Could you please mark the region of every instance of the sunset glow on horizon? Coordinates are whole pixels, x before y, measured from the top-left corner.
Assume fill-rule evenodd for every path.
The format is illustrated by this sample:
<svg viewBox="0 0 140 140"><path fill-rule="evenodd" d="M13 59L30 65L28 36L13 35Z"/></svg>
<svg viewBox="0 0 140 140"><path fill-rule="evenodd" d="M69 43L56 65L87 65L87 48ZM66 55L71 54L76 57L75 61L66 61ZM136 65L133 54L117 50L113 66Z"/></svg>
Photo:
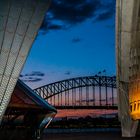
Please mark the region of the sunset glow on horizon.
<svg viewBox="0 0 140 140"><path fill-rule="evenodd" d="M58 110L58 112L56 116L54 117L58 118L62 118L66 117L71 118L77 118L81 117L85 118L86 116L97 117L107 114L109 115L110 113L110 115L117 114L118 111L116 110L109 110L103 109L105 110L95 109L96 110L92 109L93 110L89 109L83 110L85 109L81 110L83 109L80 110L80 109L71 110L73 109L69 109L67 110Z"/></svg>

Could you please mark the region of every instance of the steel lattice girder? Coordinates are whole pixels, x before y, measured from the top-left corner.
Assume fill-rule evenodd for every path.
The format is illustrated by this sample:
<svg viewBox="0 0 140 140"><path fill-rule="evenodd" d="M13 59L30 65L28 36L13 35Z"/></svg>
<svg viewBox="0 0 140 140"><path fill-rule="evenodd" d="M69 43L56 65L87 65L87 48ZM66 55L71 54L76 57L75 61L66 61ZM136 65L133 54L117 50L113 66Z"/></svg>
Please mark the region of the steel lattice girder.
<svg viewBox="0 0 140 140"><path fill-rule="evenodd" d="M16 84L18 78L26 59L33 42L34 42L36 36L40 27L49 4L49 0L1 0L0 3L0 121L1 121L10 99L11 95Z"/></svg>
<svg viewBox="0 0 140 140"><path fill-rule="evenodd" d="M104 76L89 76L85 77L80 77L76 78L68 79L61 81L60 81L46 85L38 88L34 90L37 94L39 94L42 98L47 99L55 95L63 92L69 90L81 87L96 86L107 87L116 88L116 77Z"/></svg>

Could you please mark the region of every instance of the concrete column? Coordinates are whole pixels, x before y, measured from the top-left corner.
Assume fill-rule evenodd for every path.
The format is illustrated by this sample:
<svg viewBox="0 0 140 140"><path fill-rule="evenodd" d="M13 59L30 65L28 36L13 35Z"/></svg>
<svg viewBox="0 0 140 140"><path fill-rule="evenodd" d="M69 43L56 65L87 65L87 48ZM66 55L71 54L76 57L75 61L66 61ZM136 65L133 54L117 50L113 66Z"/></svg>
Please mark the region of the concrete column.
<svg viewBox="0 0 140 140"><path fill-rule="evenodd" d="M138 16L139 6L140 0L116 0L116 51L117 71L117 86L118 104L119 118L121 122L122 136L125 137L134 137L136 134L138 123L138 121L133 121L130 115L129 104L129 94L128 96L129 90L129 76L130 56L130 49L131 47L134 43L135 33L137 29L138 21Z"/></svg>

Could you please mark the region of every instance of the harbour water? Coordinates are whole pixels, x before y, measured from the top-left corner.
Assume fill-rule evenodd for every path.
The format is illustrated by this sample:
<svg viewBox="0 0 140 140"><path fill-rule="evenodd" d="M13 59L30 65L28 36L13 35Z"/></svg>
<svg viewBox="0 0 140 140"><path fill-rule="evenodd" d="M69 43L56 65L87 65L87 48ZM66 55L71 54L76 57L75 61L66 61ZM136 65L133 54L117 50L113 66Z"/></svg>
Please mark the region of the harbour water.
<svg viewBox="0 0 140 140"><path fill-rule="evenodd" d="M90 132L86 133L88 132L71 133L52 133L44 134L43 139L41 140L139 140L140 138L140 136L138 136L134 138L122 138L121 136L121 132L117 131L119 132L112 132L106 131L108 132Z"/></svg>
<svg viewBox="0 0 140 140"><path fill-rule="evenodd" d="M62 134L66 133L64 134L69 133L89 133L104 132L120 132L121 131L120 128L87 128L83 129L85 128L79 129L81 128L77 128L73 129L75 128L69 129L50 129L48 128L44 130L44 134Z"/></svg>

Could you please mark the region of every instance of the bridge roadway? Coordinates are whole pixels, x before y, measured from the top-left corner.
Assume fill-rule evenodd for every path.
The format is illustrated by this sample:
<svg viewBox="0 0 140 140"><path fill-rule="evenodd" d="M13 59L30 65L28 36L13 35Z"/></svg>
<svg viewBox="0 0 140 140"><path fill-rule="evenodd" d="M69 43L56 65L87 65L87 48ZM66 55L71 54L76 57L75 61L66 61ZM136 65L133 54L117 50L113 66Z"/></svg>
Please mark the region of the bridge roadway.
<svg viewBox="0 0 140 140"><path fill-rule="evenodd" d="M55 106L56 109L106 109L117 110L118 109L117 105L115 106L102 106L98 105L100 106Z"/></svg>

